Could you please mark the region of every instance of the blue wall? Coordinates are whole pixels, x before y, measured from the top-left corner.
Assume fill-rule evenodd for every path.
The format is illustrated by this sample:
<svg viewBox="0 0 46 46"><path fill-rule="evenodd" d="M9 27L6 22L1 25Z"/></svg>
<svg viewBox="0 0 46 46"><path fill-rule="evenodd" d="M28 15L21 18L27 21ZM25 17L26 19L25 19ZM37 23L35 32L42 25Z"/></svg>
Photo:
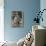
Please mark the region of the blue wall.
<svg viewBox="0 0 46 46"><path fill-rule="evenodd" d="M31 30L32 26L32 19L36 16L35 12L39 9L40 9L40 0L5 0L5 4L3 5L5 5L4 14L5 19L4 20L4 24L5 28L4 26L5 30L4 28L5 32L5 40L10 41L17 41L21 38L23 37ZM22 28L23 27L17 28L12 28L11 25L11 11L13 11L14 9L15 11L19 10L24 12L24 27Z"/></svg>

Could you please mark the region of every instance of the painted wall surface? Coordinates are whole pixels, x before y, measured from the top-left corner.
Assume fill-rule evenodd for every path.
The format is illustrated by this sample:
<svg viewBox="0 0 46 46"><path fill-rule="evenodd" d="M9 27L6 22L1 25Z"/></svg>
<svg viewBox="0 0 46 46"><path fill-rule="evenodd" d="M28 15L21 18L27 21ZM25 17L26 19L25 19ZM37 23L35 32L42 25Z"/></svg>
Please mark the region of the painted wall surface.
<svg viewBox="0 0 46 46"><path fill-rule="evenodd" d="M5 0L0 0L0 42L2 43L4 40L4 10L3 5L4 7L4 2L3 1Z"/></svg>
<svg viewBox="0 0 46 46"><path fill-rule="evenodd" d="M5 4L3 5L5 5L4 14L4 27L5 29L4 30L5 40L10 41L17 41L21 38L23 38L30 30L31 32L32 26L32 21L35 16L36 18L36 16L35 12L39 11L37 10L40 9L40 0L5 0ZM17 11L20 10L24 12L24 27L22 28L23 27L17 28L12 28L11 25L11 11L13 11L13 10Z"/></svg>
<svg viewBox="0 0 46 46"><path fill-rule="evenodd" d="M43 16L43 21L44 22L40 21L40 25L45 26L46 28L46 10L43 12L42 18ZM44 9L46 9L46 4L46 0L41 0L40 3L40 7L41 11Z"/></svg>

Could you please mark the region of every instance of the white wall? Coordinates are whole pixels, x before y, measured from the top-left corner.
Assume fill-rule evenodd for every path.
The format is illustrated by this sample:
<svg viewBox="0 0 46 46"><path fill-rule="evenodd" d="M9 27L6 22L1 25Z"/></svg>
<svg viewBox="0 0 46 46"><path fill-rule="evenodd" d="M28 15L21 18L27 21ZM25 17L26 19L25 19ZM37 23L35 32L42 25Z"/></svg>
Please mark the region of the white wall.
<svg viewBox="0 0 46 46"><path fill-rule="evenodd" d="M46 0L40 0L40 7L41 11L44 9L46 9ZM40 24L46 27L46 11L44 11L43 14L43 20L45 21L41 22L40 20Z"/></svg>
<svg viewBox="0 0 46 46"><path fill-rule="evenodd" d="M4 41L4 7L3 9L4 4L3 1L5 0L0 0L0 42Z"/></svg>

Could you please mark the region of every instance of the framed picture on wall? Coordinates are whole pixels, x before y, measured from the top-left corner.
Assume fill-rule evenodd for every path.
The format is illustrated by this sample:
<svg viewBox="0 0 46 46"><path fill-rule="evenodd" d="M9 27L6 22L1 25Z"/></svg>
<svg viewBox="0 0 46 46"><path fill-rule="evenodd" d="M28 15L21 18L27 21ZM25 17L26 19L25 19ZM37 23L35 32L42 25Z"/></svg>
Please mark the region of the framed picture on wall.
<svg viewBox="0 0 46 46"><path fill-rule="evenodd" d="M23 27L24 25L24 15L22 11L12 11L11 22L12 20L11 25L12 23L12 27Z"/></svg>

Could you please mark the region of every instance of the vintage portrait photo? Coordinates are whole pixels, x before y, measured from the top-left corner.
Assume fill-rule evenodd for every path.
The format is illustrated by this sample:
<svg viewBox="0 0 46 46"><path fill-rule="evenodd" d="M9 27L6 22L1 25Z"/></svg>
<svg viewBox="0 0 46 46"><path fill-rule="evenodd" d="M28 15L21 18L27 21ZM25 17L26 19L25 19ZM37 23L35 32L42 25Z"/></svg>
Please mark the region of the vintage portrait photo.
<svg viewBox="0 0 46 46"><path fill-rule="evenodd" d="M24 25L24 16L22 11L12 11L11 22L12 20L12 27L23 27Z"/></svg>

